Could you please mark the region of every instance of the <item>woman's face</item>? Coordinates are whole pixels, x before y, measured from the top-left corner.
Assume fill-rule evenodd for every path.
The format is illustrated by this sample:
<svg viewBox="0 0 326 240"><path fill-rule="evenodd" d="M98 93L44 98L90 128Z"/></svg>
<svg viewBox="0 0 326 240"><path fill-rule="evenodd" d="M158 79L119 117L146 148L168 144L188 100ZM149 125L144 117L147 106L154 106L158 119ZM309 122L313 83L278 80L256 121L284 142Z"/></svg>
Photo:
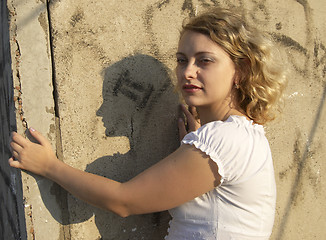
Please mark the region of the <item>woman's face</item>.
<svg viewBox="0 0 326 240"><path fill-rule="evenodd" d="M197 32L189 31L185 31L181 37L179 42L178 51L176 55L177 59L177 64L176 71L178 82L178 87L182 94L185 101L188 105L197 107L206 106L217 108L219 108L230 105L231 101L231 93L234 83L235 67L233 62L229 56L219 45L214 42L207 36Z"/></svg>

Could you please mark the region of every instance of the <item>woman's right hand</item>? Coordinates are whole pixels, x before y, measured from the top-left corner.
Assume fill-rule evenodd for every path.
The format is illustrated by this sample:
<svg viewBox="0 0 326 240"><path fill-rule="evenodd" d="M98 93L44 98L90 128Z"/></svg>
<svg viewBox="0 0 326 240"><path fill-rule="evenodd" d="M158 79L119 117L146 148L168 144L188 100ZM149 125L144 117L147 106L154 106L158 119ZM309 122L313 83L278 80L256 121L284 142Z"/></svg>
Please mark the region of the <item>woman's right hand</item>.
<svg viewBox="0 0 326 240"><path fill-rule="evenodd" d="M194 131L201 127L200 121L198 117L198 114L195 107L190 106L188 109L182 103L181 105L181 109L185 115L186 118L185 121L181 118L180 117L178 121L179 135L180 141L182 140L187 133Z"/></svg>
<svg viewBox="0 0 326 240"><path fill-rule="evenodd" d="M13 167L29 171L36 174L46 177L48 173L57 160L59 161L56 156L53 150L49 141L37 131L30 127L29 131L32 136L39 143L34 143L15 132L12 133L12 140L10 144L11 148L12 156L9 160L10 167Z"/></svg>

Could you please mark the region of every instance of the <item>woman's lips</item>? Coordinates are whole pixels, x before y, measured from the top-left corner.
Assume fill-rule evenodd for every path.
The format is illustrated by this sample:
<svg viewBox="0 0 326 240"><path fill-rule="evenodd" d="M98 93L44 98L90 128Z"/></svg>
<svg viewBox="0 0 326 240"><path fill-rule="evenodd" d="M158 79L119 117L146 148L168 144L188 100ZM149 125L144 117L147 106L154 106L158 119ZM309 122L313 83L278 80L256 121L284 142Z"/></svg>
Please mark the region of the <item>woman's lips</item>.
<svg viewBox="0 0 326 240"><path fill-rule="evenodd" d="M202 88L195 85L189 84L183 86L183 91L187 92L188 93L193 93L198 91L202 89Z"/></svg>

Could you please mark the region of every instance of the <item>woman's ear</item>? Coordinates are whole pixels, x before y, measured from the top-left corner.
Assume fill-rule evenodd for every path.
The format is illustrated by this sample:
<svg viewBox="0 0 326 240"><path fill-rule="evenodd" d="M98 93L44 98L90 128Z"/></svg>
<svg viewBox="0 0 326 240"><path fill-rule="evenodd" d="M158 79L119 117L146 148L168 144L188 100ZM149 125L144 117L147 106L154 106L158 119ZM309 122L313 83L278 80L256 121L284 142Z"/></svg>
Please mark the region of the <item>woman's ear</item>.
<svg viewBox="0 0 326 240"><path fill-rule="evenodd" d="M239 70L236 70L233 78L233 84L236 89L239 89L240 87L240 78L241 80Z"/></svg>

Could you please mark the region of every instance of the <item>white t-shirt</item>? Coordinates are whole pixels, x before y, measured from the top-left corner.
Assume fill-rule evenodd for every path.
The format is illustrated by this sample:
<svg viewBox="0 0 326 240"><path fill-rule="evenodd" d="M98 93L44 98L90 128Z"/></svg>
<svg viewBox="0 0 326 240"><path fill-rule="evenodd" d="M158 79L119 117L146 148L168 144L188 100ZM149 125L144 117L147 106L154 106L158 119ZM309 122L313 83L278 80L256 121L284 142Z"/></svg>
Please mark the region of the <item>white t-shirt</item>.
<svg viewBox="0 0 326 240"><path fill-rule="evenodd" d="M217 121L206 124L197 130L186 135L181 144L190 144L204 152L218 165L218 170L221 177L221 184L211 191L169 211L172 217L168 234L165 239L172 240L188 240L192 239L199 240L247 240L251 239L267 240L272 232L275 212L276 189L271 151L262 126L249 121L245 117L237 116L231 116L225 121Z"/></svg>

